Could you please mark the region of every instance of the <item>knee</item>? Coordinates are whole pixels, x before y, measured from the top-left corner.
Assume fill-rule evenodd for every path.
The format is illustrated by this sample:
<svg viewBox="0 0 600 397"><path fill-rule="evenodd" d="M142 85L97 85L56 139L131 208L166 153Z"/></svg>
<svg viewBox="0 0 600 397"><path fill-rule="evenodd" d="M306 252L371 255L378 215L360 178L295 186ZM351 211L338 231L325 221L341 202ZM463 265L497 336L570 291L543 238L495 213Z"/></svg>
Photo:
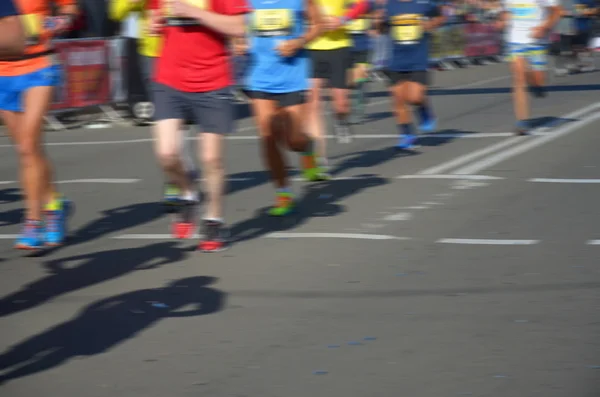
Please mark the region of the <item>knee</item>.
<svg viewBox="0 0 600 397"><path fill-rule="evenodd" d="M18 146L18 153L21 160L26 162L33 161L37 158L41 157L42 153L40 144L37 140L29 139L23 139Z"/></svg>
<svg viewBox="0 0 600 397"><path fill-rule="evenodd" d="M204 169L209 173L214 172L221 172L224 168L223 161L221 155L217 153L211 153L209 154L205 153L202 157L202 164Z"/></svg>
<svg viewBox="0 0 600 397"><path fill-rule="evenodd" d="M160 163L164 169L171 169L176 168L180 161L179 153L169 150L161 150L157 152L157 156Z"/></svg>

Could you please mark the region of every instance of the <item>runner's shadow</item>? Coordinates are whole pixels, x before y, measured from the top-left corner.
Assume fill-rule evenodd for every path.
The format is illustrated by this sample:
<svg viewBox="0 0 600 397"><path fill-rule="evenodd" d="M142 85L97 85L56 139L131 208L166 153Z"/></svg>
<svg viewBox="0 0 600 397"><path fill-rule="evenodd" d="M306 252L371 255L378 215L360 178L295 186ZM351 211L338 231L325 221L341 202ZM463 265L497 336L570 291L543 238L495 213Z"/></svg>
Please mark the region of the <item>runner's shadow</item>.
<svg viewBox="0 0 600 397"><path fill-rule="evenodd" d="M363 168L369 168L376 167L382 164L395 159L413 156L421 153L417 151L400 151L394 148L392 145L378 149L366 150L354 153L346 158L342 161L334 166L331 170L332 175L338 175L345 171L352 169Z"/></svg>
<svg viewBox="0 0 600 397"><path fill-rule="evenodd" d="M16 209L14 209L0 213L0 227L12 226L21 223L24 218L24 211L21 207Z"/></svg>
<svg viewBox="0 0 600 397"><path fill-rule="evenodd" d="M22 200L22 196L20 192L20 189L16 188L9 188L7 189L1 189L0 192L0 204L6 204L19 201Z"/></svg>
<svg viewBox="0 0 600 397"><path fill-rule="evenodd" d="M184 259L185 251L174 242L164 242L140 247L102 251L53 260L45 263L45 267L49 274L45 277L23 287L18 291L0 299L0 318L30 309L59 296L125 275L133 271L154 269Z"/></svg>
<svg viewBox="0 0 600 397"><path fill-rule="evenodd" d="M273 232L291 229L304 223L311 218L318 217L331 217L346 211L345 207L338 202L365 189L377 187L389 183L387 179L372 175L356 175L357 179L337 180L309 185L297 201L297 207L294 213L285 217L277 218L268 215L268 207L260 209L256 212L254 217L231 226L232 244L263 237Z"/></svg>
<svg viewBox="0 0 600 397"><path fill-rule="evenodd" d="M148 289L129 292L100 300L84 308L77 316L42 333L32 337L13 347L0 356L0 371L9 371L0 376L0 384L57 367L76 357L84 356L92 356L105 352L129 339L136 337L139 333L163 319L207 315L221 310L224 305L225 293L210 287L217 279L212 277L199 276L174 281L163 288Z"/></svg>
<svg viewBox="0 0 600 397"><path fill-rule="evenodd" d="M63 247L85 243L115 232L134 227L150 222L164 215L161 211L157 203L146 203L134 204L102 211L101 217L92 221L76 230L71 230L68 240ZM62 247L54 247L56 248L45 249L39 252L34 253L30 256L44 256L57 251Z"/></svg>

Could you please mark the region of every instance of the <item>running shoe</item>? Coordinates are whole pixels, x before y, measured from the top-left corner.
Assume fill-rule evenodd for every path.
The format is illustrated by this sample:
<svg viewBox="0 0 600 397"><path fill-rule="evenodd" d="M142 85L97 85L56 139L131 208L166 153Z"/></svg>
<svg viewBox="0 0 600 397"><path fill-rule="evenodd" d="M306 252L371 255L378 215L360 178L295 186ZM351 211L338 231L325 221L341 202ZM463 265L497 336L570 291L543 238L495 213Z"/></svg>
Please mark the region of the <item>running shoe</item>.
<svg viewBox="0 0 600 397"><path fill-rule="evenodd" d="M334 124L334 129L336 137L337 137L338 143L347 144L352 142L352 137L349 125L345 122L340 123L340 122L341 121L337 120Z"/></svg>
<svg viewBox="0 0 600 397"><path fill-rule="evenodd" d="M165 183L165 185L162 203L166 213L172 213L177 212L179 205L181 201L180 197L181 195L181 189L175 185L171 183Z"/></svg>
<svg viewBox="0 0 600 397"><path fill-rule="evenodd" d="M228 242L226 230L223 222L216 220L203 220L203 234L197 250L208 253L219 252L227 249Z"/></svg>
<svg viewBox="0 0 600 397"><path fill-rule="evenodd" d="M519 135L526 135L529 133L530 129L530 127L529 123L525 120L519 120L516 125L516 134Z"/></svg>
<svg viewBox="0 0 600 397"><path fill-rule="evenodd" d="M66 238L68 230L67 223L72 207L72 203L62 196L57 198L47 205L44 210L45 216L45 244L48 246L59 246L63 244Z"/></svg>
<svg viewBox="0 0 600 397"><path fill-rule="evenodd" d="M37 250L43 248L44 244L44 229L42 221L27 220L24 225L21 233L17 239L15 246L16 249L25 250Z"/></svg>
<svg viewBox="0 0 600 397"><path fill-rule="evenodd" d="M529 87L529 91L537 98L542 98L547 96L547 92L546 87L542 86L533 85Z"/></svg>
<svg viewBox="0 0 600 397"><path fill-rule="evenodd" d="M418 137L416 134L401 134L399 137L398 143L395 147L399 150L409 150L413 149L416 141Z"/></svg>
<svg viewBox="0 0 600 397"><path fill-rule="evenodd" d="M269 210L269 215L278 217L285 216L289 214L293 211L294 207L294 197L292 193L286 192L278 192L276 195L276 202L274 206Z"/></svg>
<svg viewBox="0 0 600 397"><path fill-rule="evenodd" d="M314 154L302 154L302 161L303 175L305 180L311 182L325 181L331 179L331 175L327 171L327 162L324 158L318 161L315 158Z"/></svg>
<svg viewBox="0 0 600 397"><path fill-rule="evenodd" d="M437 127L437 120L431 112L431 110L424 107L419 107L419 111L420 121L419 130L426 133L430 133L435 131Z"/></svg>
<svg viewBox="0 0 600 397"><path fill-rule="evenodd" d="M180 200L180 201L176 208L178 213L175 216L173 224L173 236L178 239L188 239L192 237L194 233L199 202L191 200Z"/></svg>

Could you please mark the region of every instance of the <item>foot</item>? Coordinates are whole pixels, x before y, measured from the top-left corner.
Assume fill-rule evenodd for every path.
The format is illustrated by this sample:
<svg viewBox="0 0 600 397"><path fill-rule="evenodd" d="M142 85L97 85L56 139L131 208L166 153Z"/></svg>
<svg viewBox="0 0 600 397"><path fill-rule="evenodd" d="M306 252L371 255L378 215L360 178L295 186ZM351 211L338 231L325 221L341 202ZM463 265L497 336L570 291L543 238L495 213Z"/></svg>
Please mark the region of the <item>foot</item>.
<svg viewBox="0 0 600 397"><path fill-rule="evenodd" d="M516 125L516 134L521 136L528 135L529 132L531 128L529 124L526 120L519 120Z"/></svg>
<svg viewBox="0 0 600 397"><path fill-rule="evenodd" d="M435 131L437 127L437 120L430 110L422 107L419 109L420 121L419 130L425 133L430 133Z"/></svg>
<svg viewBox="0 0 600 397"><path fill-rule="evenodd" d="M45 219L46 223L45 232L45 244L48 246L59 246L63 244L66 238L68 229L67 226L68 217L71 215L72 203L63 197L61 197L56 199L45 208Z"/></svg>
<svg viewBox="0 0 600 397"><path fill-rule="evenodd" d="M44 230L43 223L40 221L27 220L20 235L19 236L15 244L15 249L26 250L37 250L43 248L44 244Z"/></svg>
<svg viewBox="0 0 600 397"><path fill-rule="evenodd" d="M293 194L286 192L278 192L276 196L276 202L274 206L269 210L269 215L272 216L277 216L277 217L289 215L293 211L294 207L294 199Z"/></svg>
<svg viewBox="0 0 600 397"><path fill-rule="evenodd" d="M414 148L414 145L417 139L417 135L413 134L404 134L400 135L399 140L396 146L395 145L396 149L401 150L410 150Z"/></svg>
<svg viewBox="0 0 600 397"><path fill-rule="evenodd" d="M304 158L305 161L303 171L303 175L306 181L313 182L324 181L331 180L331 175L327 172L328 167L326 159L321 159L317 161L311 154L312 159Z"/></svg>
<svg viewBox="0 0 600 397"><path fill-rule="evenodd" d="M181 198L181 189L175 185L170 183L166 183L165 185L162 202L163 207L166 213L172 213L177 212L177 209L181 201L180 196Z"/></svg>
<svg viewBox="0 0 600 397"><path fill-rule="evenodd" d="M177 212L173 225L173 236L178 239L188 239L192 237L196 228L196 220L199 202L191 200L180 200L179 204L177 207Z"/></svg>
<svg viewBox="0 0 600 397"><path fill-rule="evenodd" d="M223 222L215 220L203 220L203 236L198 246L198 250L208 253L219 252L228 248L228 242L226 230Z"/></svg>

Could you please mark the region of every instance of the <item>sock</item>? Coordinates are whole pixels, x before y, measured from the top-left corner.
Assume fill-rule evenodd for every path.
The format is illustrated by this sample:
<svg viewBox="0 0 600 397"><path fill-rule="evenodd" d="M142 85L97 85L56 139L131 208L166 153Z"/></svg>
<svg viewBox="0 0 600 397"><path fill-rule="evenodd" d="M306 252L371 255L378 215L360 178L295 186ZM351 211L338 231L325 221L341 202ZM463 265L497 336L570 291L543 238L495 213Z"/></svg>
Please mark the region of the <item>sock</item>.
<svg viewBox="0 0 600 397"><path fill-rule="evenodd" d="M309 138L305 149L302 154L305 156L313 156L314 154L314 143L313 139Z"/></svg>
<svg viewBox="0 0 600 397"><path fill-rule="evenodd" d="M186 201L198 201L198 193L194 191L187 191L182 194L181 198Z"/></svg>
<svg viewBox="0 0 600 397"><path fill-rule="evenodd" d="M413 126L410 122L409 124L398 124L398 130L401 135L414 135L414 131Z"/></svg>
<svg viewBox="0 0 600 397"><path fill-rule="evenodd" d="M427 100L425 100L418 108L421 121L427 121L431 120L432 114L431 109Z"/></svg>
<svg viewBox="0 0 600 397"><path fill-rule="evenodd" d="M291 189L288 187L282 187L284 188L279 188L278 187L277 192L278 196L280 194L291 195Z"/></svg>
<svg viewBox="0 0 600 397"><path fill-rule="evenodd" d="M62 203L61 196L59 193L55 193L50 201L47 202L45 206L45 210L50 211L57 211L61 209L62 207Z"/></svg>

